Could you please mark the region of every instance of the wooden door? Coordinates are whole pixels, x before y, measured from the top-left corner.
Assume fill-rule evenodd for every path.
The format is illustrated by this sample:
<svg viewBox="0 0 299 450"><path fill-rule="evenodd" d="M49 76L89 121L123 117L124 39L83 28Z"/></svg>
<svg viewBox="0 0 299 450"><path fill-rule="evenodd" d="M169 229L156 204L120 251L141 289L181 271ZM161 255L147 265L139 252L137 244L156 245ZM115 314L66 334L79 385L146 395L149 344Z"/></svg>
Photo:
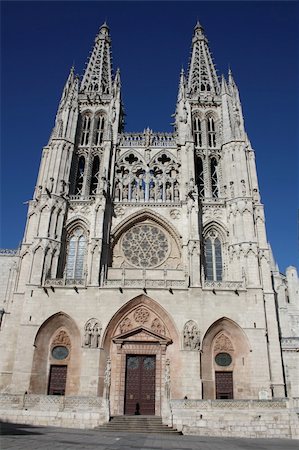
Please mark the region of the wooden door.
<svg viewBox="0 0 299 450"><path fill-rule="evenodd" d="M50 395L65 395L66 378L67 374L67 366L65 365L51 365L50 368L49 384L48 393Z"/></svg>
<svg viewBox="0 0 299 450"><path fill-rule="evenodd" d="M229 371L218 371L220 372L215 372L216 394L216 399L233 399L233 372Z"/></svg>
<svg viewBox="0 0 299 450"><path fill-rule="evenodd" d="M125 401L125 414L132 415L155 415L155 383L156 361L154 355L127 355L126 362L126 378Z"/></svg>

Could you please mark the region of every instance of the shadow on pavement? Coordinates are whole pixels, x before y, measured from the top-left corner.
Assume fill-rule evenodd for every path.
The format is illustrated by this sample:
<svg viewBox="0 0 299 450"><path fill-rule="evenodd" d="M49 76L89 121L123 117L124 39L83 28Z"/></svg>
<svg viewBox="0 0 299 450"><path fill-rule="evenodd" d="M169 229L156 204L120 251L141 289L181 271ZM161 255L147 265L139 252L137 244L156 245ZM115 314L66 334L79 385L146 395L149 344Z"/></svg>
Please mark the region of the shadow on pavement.
<svg viewBox="0 0 299 450"><path fill-rule="evenodd" d="M24 424L17 424L5 422L0 421L0 435L4 436L5 435L14 435L12 436L21 435L39 435L43 434L43 433L36 431L35 431L33 426Z"/></svg>

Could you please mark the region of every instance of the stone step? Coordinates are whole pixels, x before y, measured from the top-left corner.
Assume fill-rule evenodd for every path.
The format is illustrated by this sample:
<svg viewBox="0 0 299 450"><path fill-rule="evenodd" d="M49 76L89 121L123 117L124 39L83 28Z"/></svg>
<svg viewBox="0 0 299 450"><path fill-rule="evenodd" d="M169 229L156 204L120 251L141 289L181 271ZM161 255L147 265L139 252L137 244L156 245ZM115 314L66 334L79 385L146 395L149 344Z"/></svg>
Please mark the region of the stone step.
<svg viewBox="0 0 299 450"><path fill-rule="evenodd" d="M110 418L110 422L104 425L96 427L96 429L101 431L118 432L151 433L172 433L181 434L176 430L166 425L163 425L161 417L153 416L115 416Z"/></svg>

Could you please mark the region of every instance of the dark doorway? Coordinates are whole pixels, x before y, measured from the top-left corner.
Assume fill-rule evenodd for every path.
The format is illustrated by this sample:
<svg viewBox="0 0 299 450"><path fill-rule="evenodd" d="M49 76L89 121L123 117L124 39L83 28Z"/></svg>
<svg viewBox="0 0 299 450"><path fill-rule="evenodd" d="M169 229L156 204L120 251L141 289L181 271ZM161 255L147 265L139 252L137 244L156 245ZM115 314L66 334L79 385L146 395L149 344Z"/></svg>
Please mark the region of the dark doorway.
<svg viewBox="0 0 299 450"><path fill-rule="evenodd" d="M233 399L233 372L227 371L218 371L220 372L215 372L216 394L216 399Z"/></svg>
<svg viewBox="0 0 299 450"><path fill-rule="evenodd" d="M155 415L155 383L156 361L156 357L152 355L127 355L126 362L126 375L125 398L125 414L132 415Z"/></svg>
<svg viewBox="0 0 299 450"><path fill-rule="evenodd" d="M67 374L67 366L65 365L51 365L50 368L49 384L48 391L48 395L65 395L66 378Z"/></svg>

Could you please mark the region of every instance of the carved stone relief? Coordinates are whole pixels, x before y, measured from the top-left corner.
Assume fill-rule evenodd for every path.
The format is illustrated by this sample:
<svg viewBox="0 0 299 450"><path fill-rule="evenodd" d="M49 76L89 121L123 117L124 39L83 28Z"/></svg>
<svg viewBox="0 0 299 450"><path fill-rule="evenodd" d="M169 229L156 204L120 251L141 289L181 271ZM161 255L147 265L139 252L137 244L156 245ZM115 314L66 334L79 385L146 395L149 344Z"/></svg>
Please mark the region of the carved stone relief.
<svg viewBox="0 0 299 450"><path fill-rule="evenodd" d="M163 322L155 313L144 306L139 306L128 314L120 323L118 329L117 334L120 333L120 334L125 333L142 325L151 330L155 333L165 336L169 334Z"/></svg>
<svg viewBox="0 0 299 450"><path fill-rule="evenodd" d="M197 325L194 321L190 320L185 324L183 332L183 339L184 349L187 350L199 350L200 346L200 333Z"/></svg>

